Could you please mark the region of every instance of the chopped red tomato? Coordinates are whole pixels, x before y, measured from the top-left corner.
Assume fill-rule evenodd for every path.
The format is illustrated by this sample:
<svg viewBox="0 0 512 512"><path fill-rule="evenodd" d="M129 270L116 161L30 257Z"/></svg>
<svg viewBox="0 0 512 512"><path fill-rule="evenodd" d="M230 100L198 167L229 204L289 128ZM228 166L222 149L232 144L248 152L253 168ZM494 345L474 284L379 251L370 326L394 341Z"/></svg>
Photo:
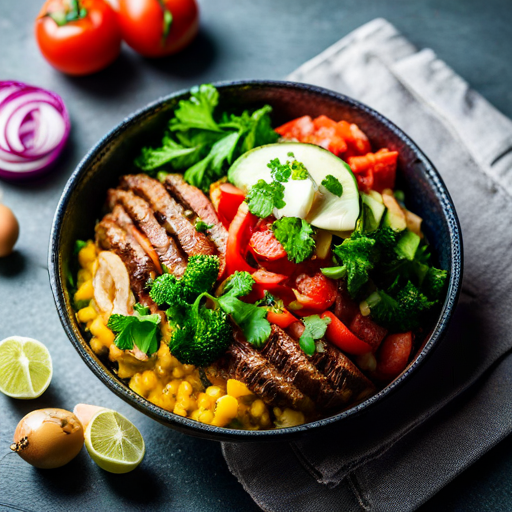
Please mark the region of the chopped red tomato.
<svg viewBox="0 0 512 512"><path fill-rule="evenodd" d="M302 116L304 117L297 118L276 128L275 131L283 137L287 139L295 139L302 143L304 138L313 134L315 129L311 116Z"/></svg>
<svg viewBox="0 0 512 512"><path fill-rule="evenodd" d="M249 212L247 203L242 202L239 207L237 213L234 218L229 227L226 249L226 267L227 275L231 275L236 271L246 271L252 273L256 271L257 269L248 264L246 260L247 247L253 230L259 219Z"/></svg>
<svg viewBox="0 0 512 512"><path fill-rule="evenodd" d="M288 328L291 324L297 321L296 317L286 309L281 309L283 310L277 312L270 309L267 314L267 319L270 323L275 324L284 329Z"/></svg>
<svg viewBox="0 0 512 512"><path fill-rule="evenodd" d="M352 156L348 158L348 162L358 181L359 189L366 190L372 189L381 192L386 188L394 188L395 182L398 152L394 151L390 151L384 148L375 153L368 153L363 156Z"/></svg>
<svg viewBox="0 0 512 512"><path fill-rule="evenodd" d="M240 205L244 201L245 197L244 192L233 185L229 183L221 183L218 189L218 201L217 210L219 218L226 228L228 229L236 214Z"/></svg>
<svg viewBox="0 0 512 512"><path fill-rule="evenodd" d="M343 351L349 354L357 355L361 355L372 351L372 347L368 344L357 337L330 311L322 313L321 318L330 318L331 322L327 327L326 334L327 340L338 347Z"/></svg>
<svg viewBox="0 0 512 512"><path fill-rule="evenodd" d="M294 292L298 303L303 309L298 308L297 313L302 315L311 313L309 311L324 311L330 307L335 301L337 294L336 284L321 273L317 273L312 276L304 273L296 277Z"/></svg>
<svg viewBox="0 0 512 512"><path fill-rule="evenodd" d="M377 354L377 365L375 377L381 380L389 381L395 378L406 368L412 348L413 339L413 335L411 331L404 333L399 333L388 335L384 340Z"/></svg>
<svg viewBox="0 0 512 512"><path fill-rule="evenodd" d="M353 319L349 326L350 330L359 338L370 345L372 347L372 351L375 352L380 345L387 334L387 330L374 322L367 316L363 316L359 311Z"/></svg>
<svg viewBox="0 0 512 512"><path fill-rule="evenodd" d="M257 259L262 259L268 261L273 261L278 260L287 256L286 252L280 242L276 238L273 231L267 227L266 230L256 231L252 234L249 244L250 247Z"/></svg>
<svg viewBox="0 0 512 512"><path fill-rule="evenodd" d="M323 114L312 121L315 128L315 133L311 135L303 142L309 142L323 147L337 156L339 156L347 150L347 145L342 135L339 124Z"/></svg>

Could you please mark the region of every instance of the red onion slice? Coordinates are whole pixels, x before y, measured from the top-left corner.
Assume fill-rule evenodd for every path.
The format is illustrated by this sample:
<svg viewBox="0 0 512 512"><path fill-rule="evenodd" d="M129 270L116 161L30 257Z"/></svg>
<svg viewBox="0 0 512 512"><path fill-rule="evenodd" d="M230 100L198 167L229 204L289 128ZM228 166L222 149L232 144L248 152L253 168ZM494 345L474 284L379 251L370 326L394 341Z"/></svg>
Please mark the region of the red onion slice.
<svg viewBox="0 0 512 512"><path fill-rule="evenodd" d="M61 98L57 94L19 82L9 81L0 81L0 177L15 179L39 175L48 169L60 154L69 135L70 125L68 112Z"/></svg>

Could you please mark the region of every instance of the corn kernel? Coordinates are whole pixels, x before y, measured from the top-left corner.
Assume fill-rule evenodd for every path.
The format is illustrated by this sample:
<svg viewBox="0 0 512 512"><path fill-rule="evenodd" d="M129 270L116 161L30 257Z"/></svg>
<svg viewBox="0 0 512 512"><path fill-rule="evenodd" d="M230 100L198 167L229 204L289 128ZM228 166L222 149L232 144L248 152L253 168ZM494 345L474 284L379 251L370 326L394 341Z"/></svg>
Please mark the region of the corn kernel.
<svg viewBox="0 0 512 512"><path fill-rule="evenodd" d="M174 408L173 412L178 415L185 417L187 416L187 412L184 408L179 405L176 405Z"/></svg>
<svg viewBox="0 0 512 512"><path fill-rule="evenodd" d="M87 323L88 321L93 320L98 316L96 311L93 307L89 306L86 307L81 309L80 309L77 314L79 321L83 323Z"/></svg>
<svg viewBox="0 0 512 512"><path fill-rule="evenodd" d="M271 424L270 416L268 412L269 411L265 411L261 416L260 420L260 424L264 427L270 426Z"/></svg>
<svg viewBox="0 0 512 512"><path fill-rule="evenodd" d="M227 382L227 394L235 398L247 395L251 395L252 393L247 387L244 383L234 379L229 379Z"/></svg>
<svg viewBox="0 0 512 512"><path fill-rule="evenodd" d="M212 408L213 404L213 400L205 393L200 393L197 400L198 406L201 408L208 409Z"/></svg>
<svg viewBox="0 0 512 512"><path fill-rule="evenodd" d="M96 258L96 248L93 242L88 242L86 246L79 251L78 255L78 259L81 267L86 267L88 263L93 262Z"/></svg>
<svg viewBox="0 0 512 512"><path fill-rule="evenodd" d="M190 365L184 364L183 366L182 364L182 369L185 375L189 375L193 373L195 369L195 367L194 365Z"/></svg>
<svg viewBox="0 0 512 512"><path fill-rule="evenodd" d="M178 393L178 398L181 396L185 397L189 397L191 395L192 391L192 386L186 381L182 381L179 386Z"/></svg>
<svg viewBox="0 0 512 512"><path fill-rule="evenodd" d="M192 411L192 413L188 416L192 419L196 421L199 421L199 418L201 414L201 410L199 409L195 409L197 410Z"/></svg>
<svg viewBox="0 0 512 512"><path fill-rule="evenodd" d="M164 391L164 393L166 393L170 396L174 398L176 398L178 391L180 383L180 381L178 380L173 380L165 386Z"/></svg>
<svg viewBox="0 0 512 512"><path fill-rule="evenodd" d="M216 407L214 416L212 424L216 426L225 426L233 419L237 416L238 408L238 403L237 399L229 395L225 395L218 399L216 403Z"/></svg>
<svg viewBox="0 0 512 512"><path fill-rule="evenodd" d="M95 336L100 339L103 344L108 347L114 342L115 337L112 331L103 324L101 317L97 316L92 322L89 328L91 333Z"/></svg>
<svg viewBox="0 0 512 512"><path fill-rule="evenodd" d="M112 343L109 348L109 358L112 362L116 362L118 360L123 356L124 352L120 349L114 344Z"/></svg>
<svg viewBox="0 0 512 512"><path fill-rule="evenodd" d="M263 415L264 412L266 412L266 408L264 403L262 400L258 399L256 400L255 400L251 406L250 410L250 414L254 417L257 418Z"/></svg>
<svg viewBox="0 0 512 512"><path fill-rule="evenodd" d="M142 385L143 385L145 389L149 391L154 389L156 386L158 382L158 380L154 372L150 370L148 370L143 372L142 377Z"/></svg>
<svg viewBox="0 0 512 512"><path fill-rule="evenodd" d="M186 381L189 382L193 389L193 390L197 391L201 391L204 387L202 383L198 374L190 374L192 375L187 375L185 378Z"/></svg>
<svg viewBox="0 0 512 512"><path fill-rule="evenodd" d="M224 395L224 394L221 388L217 386L209 386L205 391L208 396L215 400L219 399L220 397Z"/></svg>
<svg viewBox="0 0 512 512"><path fill-rule="evenodd" d="M174 368L172 373L173 377L177 378L178 379L184 377L185 374L184 373L182 369L183 368L177 367L175 368Z"/></svg>
<svg viewBox="0 0 512 512"><path fill-rule="evenodd" d="M92 280L92 275L87 269L83 268L78 271L77 278L77 282L78 286L89 280Z"/></svg>
<svg viewBox="0 0 512 512"><path fill-rule="evenodd" d="M75 301L79 301L88 300L92 299L94 295L94 290L92 282L92 280L88 280L83 283L78 289L74 297Z"/></svg>
<svg viewBox="0 0 512 512"><path fill-rule="evenodd" d="M98 338L94 337L90 340L90 344L91 348L95 354L99 354L103 352L106 348L103 344Z"/></svg>
<svg viewBox="0 0 512 512"><path fill-rule="evenodd" d="M214 418L214 415L212 411L208 410L201 412L199 416L198 417L198 421L199 421L206 424L211 424Z"/></svg>

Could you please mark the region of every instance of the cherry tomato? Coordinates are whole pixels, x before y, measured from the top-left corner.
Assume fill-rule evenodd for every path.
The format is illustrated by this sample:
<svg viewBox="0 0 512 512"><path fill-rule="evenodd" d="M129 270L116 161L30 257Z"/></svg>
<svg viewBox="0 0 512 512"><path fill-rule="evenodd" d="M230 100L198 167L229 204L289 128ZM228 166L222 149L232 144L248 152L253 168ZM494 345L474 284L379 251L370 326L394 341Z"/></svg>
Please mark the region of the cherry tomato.
<svg viewBox="0 0 512 512"><path fill-rule="evenodd" d="M337 292L336 284L319 272L311 276L304 273L296 277L294 291L298 302L308 310L323 311L329 308L336 300ZM298 314L302 314L303 310L298 310Z"/></svg>
<svg viewBox="0 0 512 512"><path fill-rule="evenodd" d="M330 311L322 313L321 318L330 318L331 322L327 327L326 334L327 340L338 347L344 352L355 355L360 355L368 353L372 351L372 347L357 337Z"/></svg>
<svg viewBox="0 0 512 512"><path fill-rule="evenodd" d="M109 4L103 0L76 0L67 2L63 0L47 0L35 22L35 36L41 52L47 61L54 67L62 72L73 75L85 75L99 71L107 66L115 60L119 54L121 42L121 33L116 14Z"/></svg>
<svg viewBox="0 0 512 512"><path fill-rule="evenodd" d="M352 320L349 326L350 330L363 341L369 344L374 352L375 352L382 342L387 333L387 329L378 325L368 316L363 316L359 311Z"/></svg>
<svg viewBox="0 0 512 512"><path fill-rule="evenodd" d="M398 376L405 368L409 359L412 348L413 338L412 332L400 333L388 335L384 340L377 355L377 366L375 374L376 378L387 381L391 380Z"/></svg>
<svg viewBox="0 0 512 512"><path fill-rule="evenodd" d="M119 20L123 38L129 46L142 55L148 57L159 57L169 55L180 51L192 41L198 32L199 24L199 12L196 0L119 0Z"/></svg>

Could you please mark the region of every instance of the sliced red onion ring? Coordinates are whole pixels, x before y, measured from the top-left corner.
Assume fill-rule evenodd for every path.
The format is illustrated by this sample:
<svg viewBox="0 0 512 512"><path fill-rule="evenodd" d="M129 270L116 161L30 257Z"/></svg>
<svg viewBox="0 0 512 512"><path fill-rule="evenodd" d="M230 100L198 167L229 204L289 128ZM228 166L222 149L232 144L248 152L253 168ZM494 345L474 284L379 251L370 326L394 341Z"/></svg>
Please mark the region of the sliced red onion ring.
<svg viewBox="0 0 512 512"><path fill-rule="evenodd" d="M0 81L0 177L8 179L20 179L37 176L47 171L61 153L69 135L70 127L69 115L61 97L55 93L19 82L11 81Z"/></svg>

